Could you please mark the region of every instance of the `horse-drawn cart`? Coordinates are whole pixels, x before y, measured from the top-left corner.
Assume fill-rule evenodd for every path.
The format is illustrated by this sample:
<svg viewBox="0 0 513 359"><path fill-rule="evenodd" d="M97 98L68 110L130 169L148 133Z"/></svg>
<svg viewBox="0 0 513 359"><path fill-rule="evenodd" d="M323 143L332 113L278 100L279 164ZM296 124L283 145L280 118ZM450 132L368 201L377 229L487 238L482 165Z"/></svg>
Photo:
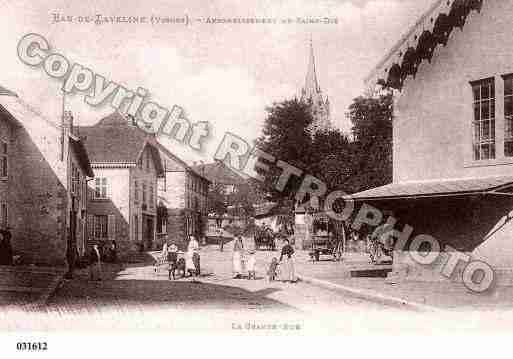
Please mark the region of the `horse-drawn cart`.
<svg viewBox="0 0 513 359"><path fill-rule="evenodd" d="M339 261L342 259L343 245L342 241L330 235L313 235L312 238L312 246L311 250L309 254L313 261L319 261L321 255L327 255L331 256L334 261Z"/></svg>
<svg viewBox="0 0 513 359"><path fill-rule="evenodd" d="M258 228L255 232L254 237L255 249L260 250L263 246L267 249L272 251L276 250L276 242L275 237L276 237L273 231L269 228Z"/></svg>

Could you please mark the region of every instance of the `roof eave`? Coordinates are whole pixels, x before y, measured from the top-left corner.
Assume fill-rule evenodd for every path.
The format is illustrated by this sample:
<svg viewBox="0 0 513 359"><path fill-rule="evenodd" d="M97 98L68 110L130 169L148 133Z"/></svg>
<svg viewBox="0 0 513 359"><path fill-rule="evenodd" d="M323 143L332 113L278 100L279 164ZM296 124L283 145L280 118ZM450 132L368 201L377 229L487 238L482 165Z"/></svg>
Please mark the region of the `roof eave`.
<svg viewBox="0 0 513 359"><path fill-rule="evenodd" d="M441 44L445 46L449 36L455 27L463 28L467 17L472 10L481 11L483 0L439 0L422 15L419 19L385 56L364 80L367 87L374 88L376 85L401 90L405 79L410 75L415 76L419 65L424 60L430 61L436 47Z"/></svg>

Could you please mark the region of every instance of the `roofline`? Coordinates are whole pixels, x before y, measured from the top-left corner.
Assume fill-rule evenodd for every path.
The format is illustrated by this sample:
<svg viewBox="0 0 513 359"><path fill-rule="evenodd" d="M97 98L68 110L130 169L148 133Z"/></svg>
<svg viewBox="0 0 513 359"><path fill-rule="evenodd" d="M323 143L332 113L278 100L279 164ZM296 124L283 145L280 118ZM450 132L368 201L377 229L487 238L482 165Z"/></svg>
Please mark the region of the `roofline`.
<svg viewBox="0 0 513 359"><path fill-rule="evenodd" d="M455 197L467 196L472 195L480 195L493 194L497 191L513 186L513 182L489 188L485 190L462 191L454 192L456 191L441 193L430 193L410 195L387 196L377 197L354 197L350 195L345 197L346 200L354 202L373 201L393 200L398 199L407 199L430 198Z"/></svg>
<svg viewBox="0 0 513 359"><path fill-rule="evenodd" d="M162 150L166 156L170 157L174 160L178 162L183 166L186 171L190 171L202 178L211 183L211 182L208 178L201 174L196 171L193 167L189 165L183 160L176 155L171 152L170 150L157 140L156 141L156 145L158 150ZM171 172L179 172L177 171L168 171ZM165 169L163 171L167 172Z"/></svg>
<svg viewBox="0 0 513 359"><path fill-rule="evenodd" d="M385 55L381 60L364 79L365 85L371 88L376 85L380 85L386 88L391 88L401 91L404 82L408 76L415 76L421 63L426 59L430 62L436 48L440 45L446 46L454 27L463 28L469 15L473 10L480 13L484 0L437 0L428 10L424 12L416 22Z"/></svg>
<svg viewBox="0 0 513 359"><path fill-rule="evenodd" d="M407 32L403 34L400 38L387 52L381 59L373 68L364 79L365 84L372 79L378 71L392 56L408 39L415 31L433 11L437 9L444 0L437 0L432 6L421 15L414 25L410 26Z"/></svg>

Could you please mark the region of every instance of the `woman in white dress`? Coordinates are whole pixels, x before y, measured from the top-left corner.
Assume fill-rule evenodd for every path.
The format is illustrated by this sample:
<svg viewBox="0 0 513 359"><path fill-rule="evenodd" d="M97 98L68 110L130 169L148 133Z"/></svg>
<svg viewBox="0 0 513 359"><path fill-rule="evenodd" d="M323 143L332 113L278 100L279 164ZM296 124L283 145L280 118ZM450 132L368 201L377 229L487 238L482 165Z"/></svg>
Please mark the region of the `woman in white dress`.
<svg viewBox="0 0 513 359"><path fill-rule="evenodd" d="M194 236L190 236L190 238L187 250L186 257L186 272L187 272L191 275L196 272L196 268L194 264L193 257L194 253L199 249L199 244L197 240L196 240Z"/></svg>
<svg viewBox="0 0 513 359"><path fill-rule="evenodd" d="M243 270L242 266L243 252L243 242L241 237L237 236L234 242L233 255L233 268L234 278L240 278L241 275Z"/></svg>

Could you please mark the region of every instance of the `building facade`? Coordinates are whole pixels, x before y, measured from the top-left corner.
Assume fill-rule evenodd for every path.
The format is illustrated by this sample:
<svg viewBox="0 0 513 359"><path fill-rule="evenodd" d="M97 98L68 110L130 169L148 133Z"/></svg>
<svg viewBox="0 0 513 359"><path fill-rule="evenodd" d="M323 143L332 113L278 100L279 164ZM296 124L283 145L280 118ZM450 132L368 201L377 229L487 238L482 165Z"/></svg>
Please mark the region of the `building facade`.
<svg viewBox="0 0 513 359"><path fill-rule="evenodd" d="M369 85L379 84L395 89L393 141L393 184L356 194L354 200L372 202L375 206L389 209L403 224L407 223L414 228L414 234L424 233L434 236L441 243L441 252L460 251L489 264L495 271L498 284L513 284L513 226L511 222L513 206L513 54L509 50L513 44L510 28L510 20L513 15L513 3L506 1L437 1L433 6L385 57L367 79ZM394 264L399 274L417 278L439 280L441 271L416 264L407 251L401 250L394 254ZM455 272L452 279L460 279L463 266ZM441 260L438 269L446 263Z"/></svg>
<svg viewBox="0 0 513 359"><path fill-rule="evenodd" d="M162 164L154 137L144 132L135 126L119 113L115 112L93 126L80 128L80 133L89 152L95 179L89 183L88 242L103 245L115 242L118 252L118 257L124 261L136 252L154 248L156 237L157 215L157 178L164 175Z"/></svg>
<svg viewBox="0 0 513 359"><path fill-rule="evenodd" d="M183 246L189 236L193 235L200 239L204 238L207 228L208 198L208 192L209 180L168 150L166 147L159 143L158 146L164 165L165 176L159 180L158 189L158 198L159 204L162 214L159 224L158 232L164 239L172 241Z"/></svg>
<svg viewBox="0 0 513 359"><path fill-rule="evenodd" d="M2 228L8 228L12 234L12 243L14 254L21 256L21 263L48 266L64 266L67 262L67 251L74 251L83 256L85 250L85 234L87 210L87 180L93 176L87 153L73 126L73 118L70 112L65 112L60 122L54 122L47 119L14 94L3 89L0 94L0 219Z"/></svg>

